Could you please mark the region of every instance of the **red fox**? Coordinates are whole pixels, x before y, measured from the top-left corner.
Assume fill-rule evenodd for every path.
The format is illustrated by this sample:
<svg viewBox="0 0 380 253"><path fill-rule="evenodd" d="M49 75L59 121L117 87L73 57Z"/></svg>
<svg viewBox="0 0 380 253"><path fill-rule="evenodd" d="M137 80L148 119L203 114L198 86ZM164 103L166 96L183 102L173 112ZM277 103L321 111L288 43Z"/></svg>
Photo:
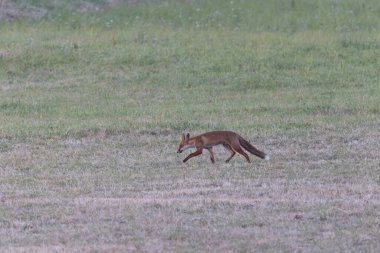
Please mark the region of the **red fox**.
<svg viewBox="0 0 380 253"><path fill-rule="evenodd" d="M229 131L211 131L191 138L189 133L186 135L182 133L182 140L176 153L181 153L185 150L191 148L196 148L196 151L187 156L183 161L184 163L191 158L202 154L203 149L209 150L211 162L213 163L215 162L213 150L213 146L219 145L223 145L226 149L230 151L231 155L225 162L229 162L234 156L237 152L245 157L245 158L249 163L251 162L249 157L242 148L259 157L268 161L270 156L257 149L235 132Z"/></svg>

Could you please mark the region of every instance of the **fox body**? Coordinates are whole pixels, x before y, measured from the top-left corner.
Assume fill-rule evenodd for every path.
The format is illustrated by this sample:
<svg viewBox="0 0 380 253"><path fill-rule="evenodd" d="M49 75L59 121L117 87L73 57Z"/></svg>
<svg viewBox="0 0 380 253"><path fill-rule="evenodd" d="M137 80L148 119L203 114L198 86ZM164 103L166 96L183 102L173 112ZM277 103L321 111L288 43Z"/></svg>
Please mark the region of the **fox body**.
<svg viewBox="0 0 380 253"><path fill-rule="evenodd" d="M183 134L177 153L181 153L185 150L191 148L196 148L196 151L187 156L183 161L185 163L189 159L193 157L198 156L202 154L203 149L209 150L211 162L214 163L215 161L214 157L213 146L219 145L223 145L226 149L230 151L231 155L226 161L227 163L233 158L236 153L242 154L249 163L250 159L246 152L244 152L243 148L253 154L265 160L269 160L269 156L256 148L238 134L234 132L230 131L211 131L191 138L189 132L187 135Z"/></svg>

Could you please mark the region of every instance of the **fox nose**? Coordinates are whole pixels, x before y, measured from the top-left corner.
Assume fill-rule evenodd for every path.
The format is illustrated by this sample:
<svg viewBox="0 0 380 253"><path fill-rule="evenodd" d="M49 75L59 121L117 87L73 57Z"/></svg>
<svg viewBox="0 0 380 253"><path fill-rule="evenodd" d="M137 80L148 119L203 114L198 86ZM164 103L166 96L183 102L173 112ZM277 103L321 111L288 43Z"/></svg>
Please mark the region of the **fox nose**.
<svg viewBox="0 0 380 253"><path fill-rule="evenodd" d="M182 151L181 150L177 150L177 153L181 153Z"/></svg>

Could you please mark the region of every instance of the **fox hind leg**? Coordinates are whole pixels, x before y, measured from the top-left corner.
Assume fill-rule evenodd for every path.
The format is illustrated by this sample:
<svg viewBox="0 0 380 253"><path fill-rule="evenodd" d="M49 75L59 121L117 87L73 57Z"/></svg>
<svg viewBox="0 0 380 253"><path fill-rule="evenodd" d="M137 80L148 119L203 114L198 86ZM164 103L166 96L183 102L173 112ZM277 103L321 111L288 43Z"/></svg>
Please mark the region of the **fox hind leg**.
<svg viewBox="0 0 380 253"><path fill-rule="evenodd" d="M239 153L240 154L244 156L248 163L250 163L251 162L249 157L246 152L243 152L245 151L241 148L240 143L237 143L233 142L232 145L232 147L231 147L234 151Z"/></svg>
<svg viewBox="0 0 380 253"><path fill-rule="evenodd" d="M242 155L246 158L247 162L250 163L251 162L249 156L246 154L248 153L246 153L240 148L235 151L239 153Z"/></svg>
<svg viewBox="0 0 380 253"><path fill-rule="evenodd" d="M230 151L231 155L230 156L225 162L227 163L234 157L236 153L229 145L225 144L222 145L226 148L226 149Z"/></svg>

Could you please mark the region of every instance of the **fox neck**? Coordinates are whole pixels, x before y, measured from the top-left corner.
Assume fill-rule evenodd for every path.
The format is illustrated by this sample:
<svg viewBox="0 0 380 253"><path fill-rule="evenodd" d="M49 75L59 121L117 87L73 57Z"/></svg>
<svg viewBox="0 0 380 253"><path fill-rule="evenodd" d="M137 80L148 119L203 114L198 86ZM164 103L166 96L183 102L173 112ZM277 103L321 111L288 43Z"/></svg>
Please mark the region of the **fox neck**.
<svg viewBox="0 0 380 253"><path fill-rule="evenodd" d="M195 141L196 143L195 138L189 138L186 143L186 145L196 146L195 145Z"/></svg>
<svg viewBox="0 0 380 253"><path fill-rule="evenodd" d="M183 151L184 150L191 148L194 148L195 146L195 139L194 139L190 138L192 139L188 139L183 147Z"/></svg>

